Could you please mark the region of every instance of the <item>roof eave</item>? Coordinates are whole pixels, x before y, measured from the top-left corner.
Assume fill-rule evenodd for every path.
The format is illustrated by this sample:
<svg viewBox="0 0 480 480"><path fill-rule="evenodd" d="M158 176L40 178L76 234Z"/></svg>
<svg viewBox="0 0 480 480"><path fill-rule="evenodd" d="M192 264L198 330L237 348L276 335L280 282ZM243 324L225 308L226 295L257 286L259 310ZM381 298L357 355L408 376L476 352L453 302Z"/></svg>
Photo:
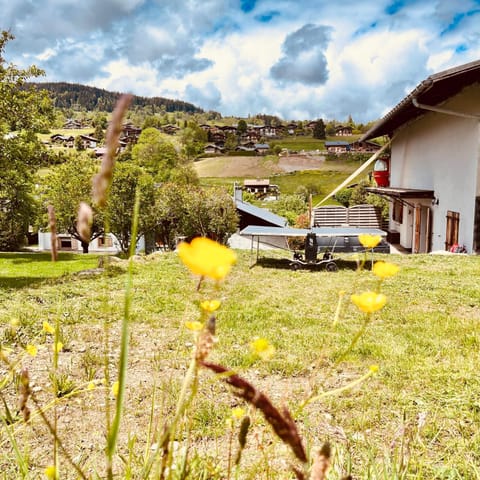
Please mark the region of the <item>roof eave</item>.
<svg viewBox="0 0 480 480"><path fill-rule="evenodd" d="M359 141L364 141L386 135L392 137L395 131L405 124L425 114L425 111L418 108L412 103L415 98L421 101L422 96L431 99L437 97L435 103L438 104L460 91L461 87L469 85L478 81L479 76L476 72L480 72L480 61L475 61L467 64L452 68L432 75L422 82L396 106L359 139ZM464 84L455 82L455 78L463 77ZM448 95L442 94L448 91ZM430 93L434 93L433 97Z"/></svg>

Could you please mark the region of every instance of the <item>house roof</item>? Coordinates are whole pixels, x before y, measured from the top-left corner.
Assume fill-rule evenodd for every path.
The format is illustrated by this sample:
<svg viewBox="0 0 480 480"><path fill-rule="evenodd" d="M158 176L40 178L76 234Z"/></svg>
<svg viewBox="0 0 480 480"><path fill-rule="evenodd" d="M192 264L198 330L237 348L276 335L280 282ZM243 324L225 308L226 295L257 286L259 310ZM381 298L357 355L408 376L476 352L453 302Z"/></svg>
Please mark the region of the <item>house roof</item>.
<svg viewBox="0 0 480 480"><path fill-rule="evenodd" d="M394 187L367 187L366 191L377 194L382 195L393 198L423 198L434 199L434 191L426 189L417 189Z"/></svg>
<svg viewBox="0 0 480 480"><path fill-rule="evenodd" d="M268 210L258 207L246 202L238 201L238 199L235 203L237 209L241 212L249 214L265 221L273 225L281 227L287 226L288 222L285 218L280 216L273 213Z"/></svg>
<svg viewBox="0 0 480 480"><path fill-rule="evenodd" d="M244 182L244 186L269 186L270 184L270 180L268 179L254 179L256 180L250 179L245 179Z"/></svg>
<svg viewBox="0 0 480 480"><path fill-rule="evenodd" d="M350 145L347 141L324 141L325 147L334 146L342 146L346 147Z"/></svg>
<svg viewBox="0 0 480 480"><path fill-rule="evenodd" d="M472 62L449 69L432 75L422 82L408 95L368 131L359 139L362 141L378 137L384 135L392 136L395 131L404 124L424 114L426 111L415 106L413 102L414 99L421 103L431 106L435 106L443 102L454 95L467 86L480 81L480 60Z"/></svg>

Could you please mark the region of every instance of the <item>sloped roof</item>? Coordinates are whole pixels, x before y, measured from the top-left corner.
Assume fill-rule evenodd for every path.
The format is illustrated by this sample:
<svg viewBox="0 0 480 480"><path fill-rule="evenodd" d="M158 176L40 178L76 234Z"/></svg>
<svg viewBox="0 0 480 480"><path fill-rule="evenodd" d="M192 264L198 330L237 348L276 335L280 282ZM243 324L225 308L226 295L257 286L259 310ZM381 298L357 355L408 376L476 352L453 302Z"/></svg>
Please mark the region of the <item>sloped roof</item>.
<svg viewBox="0 0 480 480"><path fill-rule="evenodd" d="M275 214L266 209L261 208L253 205L249 203L240 201L236 201L235 204L236 208L240 211L249 214L265 221L273 225L281 227L287 226L288 222L285 218Z"/></svg>
<svg viewBox="0 0 480 480"><path fill-rule="evenodd" d="M412 100L416 99L418 102L431 106L437 106L460 91L465 87L480 81L480 60L472 62L449 69L432 75L422 82L408 95L378 122L366 133L359 140L363 141L385 135L392 136L395 131L404 124L424 114L425 110L415 107Z"/></svg>
<svg viewBox="0 0 480 480"><path fill-rule="evenodd" d="M350 145L349 142L345 141L325 141L324 143L325 147L334 146L345 146L345 147Z"/></svg>

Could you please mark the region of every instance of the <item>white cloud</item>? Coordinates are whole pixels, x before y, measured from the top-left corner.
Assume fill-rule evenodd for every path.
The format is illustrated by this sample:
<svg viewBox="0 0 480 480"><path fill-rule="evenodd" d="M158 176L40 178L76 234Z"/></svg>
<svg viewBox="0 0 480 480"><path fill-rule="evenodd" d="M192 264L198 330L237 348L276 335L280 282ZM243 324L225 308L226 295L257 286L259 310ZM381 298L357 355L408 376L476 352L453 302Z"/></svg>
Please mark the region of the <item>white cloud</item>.
<svg viewBox="0 0 480 480"><path fill-rule="evenodd" d="M447 0L395 2L391 0L344 0L340 3L303 0L257 0L251 9L241 10L238 0L135 0L75 1L69 0L43 0L41 7L28 0L0 0L4 28L10 27L17 38L7 46L6 59L25 67L32 61L46 70L47 80L79 82L119 91L129 91L146 96L164 96L192 102L203 108L219 110L223 115L245 116L256 113L277 114L287 119L326 118L344 119L351 114L356 121L371 121L386 112L420 81L436 71L480 58L480 42L478 0L466 0L460 3Z"/></svg>

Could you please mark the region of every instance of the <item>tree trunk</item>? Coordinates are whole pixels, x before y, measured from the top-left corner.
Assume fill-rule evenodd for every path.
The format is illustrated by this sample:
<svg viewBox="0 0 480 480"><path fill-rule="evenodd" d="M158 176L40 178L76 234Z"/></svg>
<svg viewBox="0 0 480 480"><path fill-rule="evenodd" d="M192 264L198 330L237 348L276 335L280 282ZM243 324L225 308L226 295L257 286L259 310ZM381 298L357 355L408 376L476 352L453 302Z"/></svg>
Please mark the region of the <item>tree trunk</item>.
<svg viewBox="0 0 480 480"><path fill-rule="evenodd" d="M81 241L81 244L83 251L84 254L88 254L89 252L89 243L87 242Z"/></svg>

